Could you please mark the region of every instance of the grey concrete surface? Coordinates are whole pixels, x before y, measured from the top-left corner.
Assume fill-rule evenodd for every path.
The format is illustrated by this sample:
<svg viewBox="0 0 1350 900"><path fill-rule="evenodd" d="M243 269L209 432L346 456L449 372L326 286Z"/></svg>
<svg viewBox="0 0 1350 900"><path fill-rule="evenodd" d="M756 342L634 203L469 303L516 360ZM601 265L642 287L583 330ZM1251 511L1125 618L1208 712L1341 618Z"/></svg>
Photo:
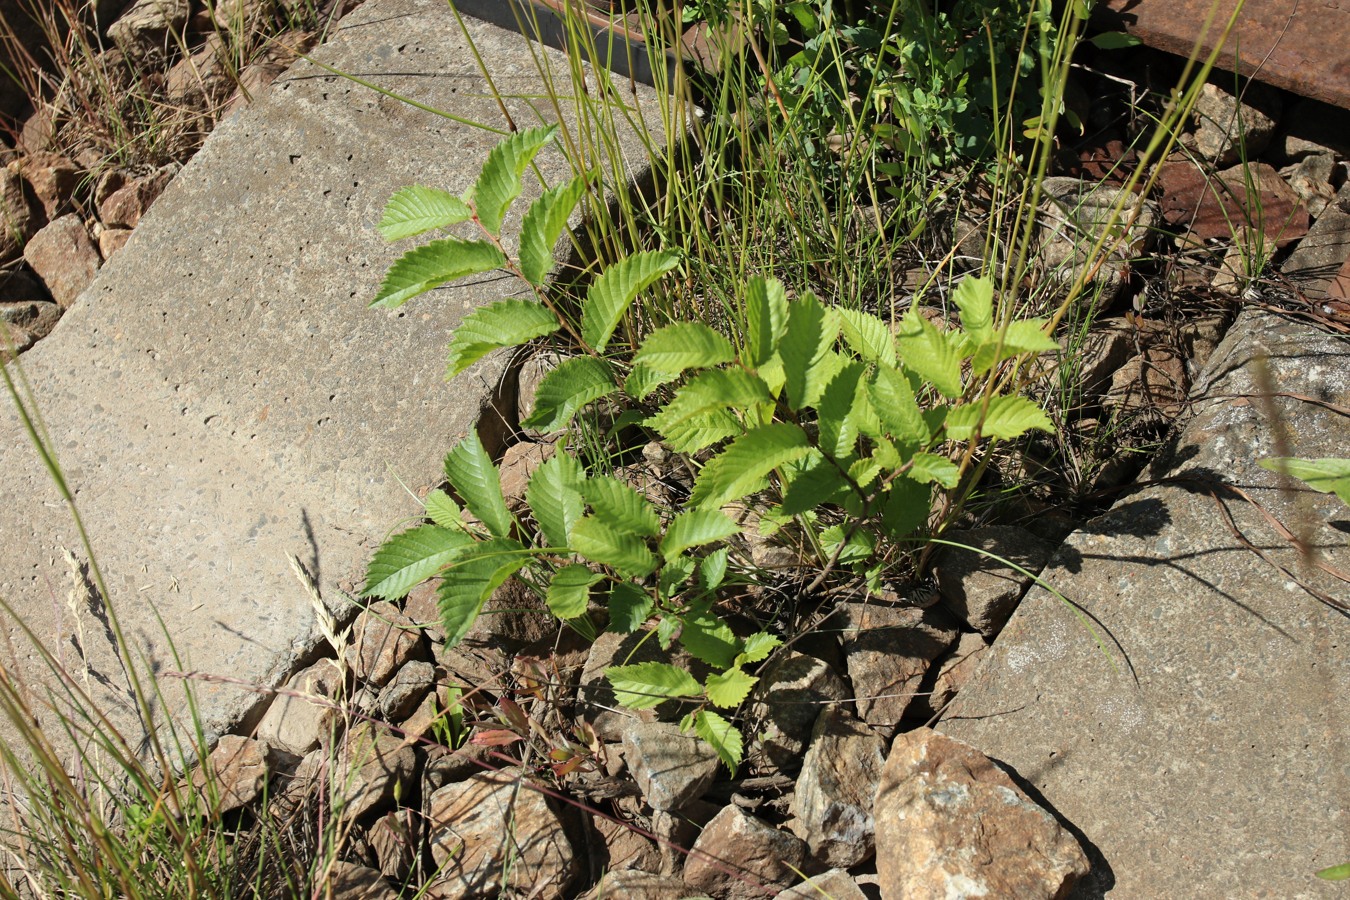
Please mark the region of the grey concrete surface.
<svg viewBox="0 0 1350 900"><path fill-rule="evenodd" d="M293 552L315 572L326 595L358 585L370 551L416 504L405 490L425 489L441 479L441 459L494 398L506 367L501 359L487 360L448 386L443 377L448 336L465 312L518 290L515 282L493 274L427 295L393 312L366 309L386 268L409 244L387 246L373 229L391 192L411 182L464 191L499 135L406 105L301 61L261 101L221 125L49 338L21 359L56 453L74 490L129 643L161 670L188 669L273 685L316 638L312 610L284 555ZM88 651L96 694L115 709L126 690L103 628L87 611L75 617L66 606L67 578L61 546L83 555L75 528L6 400L0 413L0 596L79 673L77 641ZM315 59L419 101L498 130L506 124L449 9L442 0L369 0L341 22ZM520 128L555 119L533 57L535 53L567 84L565 58L494 27L466 19L474 41ZM203 681L197 687L210 728L227 728L255 699L234 685ZM551 184L572 174L556 145L536 160ZM41 676L12 619L6 633L27 677ZM621 134L620 149L638 167L646 158L630 130ZM623 86L628 101L649 110L653 93ZM531 182L507 224L511 230L539 187ZM156 609L182 661L171 660Z"/></svg>
<svg viewBox="0 0 1350 900"><path fill-rule="evenodd" d="M1032 590L938 727L1001 761L1078 832L1095 868L1075 897L1343 897L1345 888L1314 878L1314 871L1350 860L1350 667L1350 617L1299 587L1298 579L1342 604L1350 600L1350 585L1306 563L1260 512L1230 489L1239 488L1311 546L1324 563L1350 573L1350 507L1255 466L1266 456L1339 457L1350 453L1350 341L1262 314L1244 313L1203 373L1201 401L1174 451L1156 461L1151 476L1178 480L1135 490L1070 538L1043 574L1079 611L1041 587ZM1238 542L1210 491L1216 494L1239 530L1270 562ZM1305 395L1252 399L1265 391ZM1105 644L1101 650L1088 630L1089 623ZM1339 413L1313 401L1340 404Z"/></svg>

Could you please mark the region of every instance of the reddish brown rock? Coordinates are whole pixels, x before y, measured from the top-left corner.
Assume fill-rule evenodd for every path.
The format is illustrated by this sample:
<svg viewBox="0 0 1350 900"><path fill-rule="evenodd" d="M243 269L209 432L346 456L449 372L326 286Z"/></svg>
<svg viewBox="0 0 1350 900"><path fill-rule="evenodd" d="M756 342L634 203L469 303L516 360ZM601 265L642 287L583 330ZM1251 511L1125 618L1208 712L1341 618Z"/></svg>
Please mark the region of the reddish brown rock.
<svg viewBox="0 0 1350 900"><path fill-rule="evenodd" d="M0 302L0 355L8 351L10 343L16 352L22 352L49 334L61 317L61 310L54 302L36 301Z"/></svg>
<svg viewBox="0 0 1350 900"><path fill-rule="evenodd" d="M193 771L191 782L217 813L224 813L246 806L261 797L270 773L268 764L269 746L264 742L235 735L222 736L217 746L208 757L204 768L200 767Z"/></svg>
<svg viewBox="0 0 1350 900"><path fill-rule="evenodd" d="M306 754L327 739L341 718L335 704L341 699L344 688L343 673L332 659L323 659L293 676L273 700L257 729L258 738L297 755Z"/></svg>
<svg viewBox="0 0 1350 900"><path fill-rule="evenodd" d="M80 217L72 213L61 217L39 230L24 247L24 259L46 286L55 301L64 309L68 309L93 280L102 262L98 249Z"/></svg>
<svg viewBox="0 0 1350 900"><path fill-rule="evenodd" d="M405 807L390 812L379 818L368 832L368 840L379 862L380 872L387 877L400 881L406 878L414 865L420 849L420 816L413 810Z"/></svg>
<svg viewBox="0 0 1350 900"><path fill-rule="evenodd" d="M331 890L323 896L332 900L397 900L401 895L388 884L377 870L343 861L334 861L328 870L327 887Z"/></svg>
<svg viewBox="0 0 1350 900"><path fill-rule="evenodd" d="M830 867L847 869L871 858L874 852L874 826L872 806L886 753L886 742L841 706L830 706L819 715L797 782L791 809L795 816L793 831L807 843L816 861Z"/></svg>
<svg viewBox="0 0 1350 900"><path fill-rule="evenodd" d="M20 162L20 172L27 181L43 209L47 220L51 221L70 210L70 201L79 181L79 170L75 163L60 154L45 151L28 156Z"/></svg>
<svg viewBox="0 0 1350 900"><path fill-rule="evenodd" d="M688 886L726 900L748 900L765 897L765 888L786 887L795 882L808 857L807 845L791 833L777 828L731 804L723 809L705 826L685 864L684 881Z"/></svg>
<svg viewBox="0 0 1350 900"><path fill-rule="evenodd" d="M522 782L523 774L516 770L477 773L467 780L442 787L431 796L428 805L428 829L431 854L439 873L435 896L494 896L508 888L520 895L549 900L562 897L579 873L578 861L565 832L562 820L549 806L543 794Z"/></svg>
<svg viewBox="0 0 1350 900"><path fill-rule="evenodd" d="M1212 179L1190 161L1167 162L1160 168L1158 181L1162 196L1160 203L1164 219L1172 226L1187 229L1192 240L1200 243L1215 238L1231 238L1238 227L1259 228L1268 240L1281 247L1303 236L1309 230L1310 218L1307 208L1274 168L1262 162L1228 169Z"/></svg>
<svg viewBox="0 0 1350 900"><path fill-rule="evenodd" d="M99 233L98 242L99 252L105 262L125 245L133 233L132 229L118 228L105 228Z"/></svg>
<svg viewBox="0 0 1350 900"><path fill-rule="evenodd" d="M894 606L876 601L865 603L848 603L842 611L840 627L844 628L844 649L849 677L853 684L857 712L868 724L886 734L893 733L933 661L945 653L958 636L957 624L946 611L938 607L919 609Z"/></svg>
<svg viewBox="0 0 1350 900"><path fill-rule="evenodd" d="M974 673L988 646L982 636L975 631L962 634L955 648L945 657L938 662L939 668L935 682L929 694L917 697L906 712L908 718L927 720L940 713L956 695Z"/></svg>
<svg viewBox="0 0 1350 900"><path fill-rule="evenodd" d="M936 900L954 895L975 897L1066 898L1075 883L1089 871L1088 861L1079 844L1049 812L1032 802L1001 769L974 748L925 728L898 736L885 763L875 803L877 866L883 896L916 900Z"/></svg>
<svg viewBox="0 0 1350 900"><path fill-rule="evenodd" d="M108 195L99 205L99 216L104 225L110 228L134 228L176 173L177 166L166 166L149 175L128 181Z"/></svg>
<svg viewBox="0 0 1350 900"><path fill-rule="evenodd" d="M0 265L21 257L26 244L42 225L41 205L18 170L18 164L14 163L0 169Z"/></svg>
<svg viewBox="0 0 1350 900"><path fill-rule="evenodd" d="M333 792L333 801L346 819L354 819L392 806L397 797L408 795L417 773L416 751L398 736L378 729L369 722L352 728L344 742L342 762Z"/></svg>
<svg viewBox="0 0 1350 900"><path fill-rule="evenodd" d="M529 481L535 470L552 456L557 448L554 443L535 443L523 441L514 444L506 450L500 465L500 481L503 493L509 504L517 504L523 501Z"/></svg>
<svg viewBox="0 0 1350 900"><path fill-rule="evenodd" d="M357 619L353 627L350 644L345 658L357 678L377 686L385 685L404 664L422 656L423 650L419 630L414 622L389 601L380 601L368 607Z"/></svg>

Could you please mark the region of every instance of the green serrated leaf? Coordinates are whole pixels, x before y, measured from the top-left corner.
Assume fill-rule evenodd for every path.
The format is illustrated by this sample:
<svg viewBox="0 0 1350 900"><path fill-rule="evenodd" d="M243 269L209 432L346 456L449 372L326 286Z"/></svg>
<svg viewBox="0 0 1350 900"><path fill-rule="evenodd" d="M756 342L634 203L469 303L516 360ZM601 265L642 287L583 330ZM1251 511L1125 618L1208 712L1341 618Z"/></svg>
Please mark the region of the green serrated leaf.
<svg viewBox="0 0 1350 900"><path fill-rule="evenodd" d="M632 633L642 626L651 615L654 605L653 598L645 591L636 585L626 582L614 583L609 595L608 607L610 616L608 630L617 633Z"/></svg>
<svg viewBox="0 0 1350 900"><path fill-rule="evenodd" d="M904 446L914 448L925 446L931 438L916 399L911 381L901 371L890 367L878 367L874 377L868 384L869 396L873 409L893 440Z"/></svg>
<svg viewBox="0 0 1350 900"><path fill-rule="evenodd" d="M522 274L531 284L542 285L553 263L553 249L566 226L568 219L583 195L588 182L588 175L582 174L565 183L545 192L531 204L522 222L519 250L519 266Z"/></svg>
<svg viewBox="0 0 1350 900"><path fill-rule="evenodd" d="M617 390L609 364L605 360L589 356L567 358L543 378L536 393L535 408L531 415L521 424L525 427L553 431L566 426L573 416L588 404L611 394Z"/></svg>
<svg viewBox="0 0 1350 900"><path fill-rule="evenodd" d="M854 409L859 393L866 386L859 384L866 368L857 360L847 360L826 386L817 409L819 420L819 447L827 455L838 460L852 455L858 437L858 430L855 424Z"/></svg>
<svg viewBox="0 0 1350 900"><path fill-rule="evenodd" d="M742 652L736 657L735 666L751 664L764 660L771 654L773 650L782 645L782 640L777 636L767 632L758 632L745 640Z"/></svg>
<svg viewBox="0 0 1350 900"><path fill-rule="evenodd" d="M531 340L557 331L561 326L556 316L539 302L521 299L505 299L477 309L463 320L453 333L450 345L447 378L452 378L493 350L521 345Z"/></svg>
<svg viewBox="0 0 1350 900"><path fill-rule="evenodd" d="M453 647L463 638L479 615L483 605L496 589L529 561L520 543L512 540L495 538L491 540L476 543L469 554L464 555L440 574L443 580L437 591L437 600L442 626L446 635L446 647Z"/></svg>
<svg viewBox="0 0 1350 900"><path fill-rule="evenodd" d="M736 352L728 338L701 322L682 322L660 328L648 337L634 358L634 363L662 373L679 374L690 368L710 368L733 361Z"/></svg>
<svg viewBox="0 0 1350 900"><path fill-rule="evenodd" d="M526 500L547 544L555 549L569 546L572 528L584 515L584 502L581 489L585 480L585 474L579 462L566 452L559 451L539 466L531 476L526 493Z"/></svg>
<svg viewBox="0 0 1350 900"><path fill-rule="evenodd" d="M876 316L862 311L847 309L839 309L840 323L845 343L864 361L879 363L889 367L895 366L897 361L895 345L890 330L884 322Z"/></svg>
<svg viewBox="0 0 1350 900"><path fill-rule="evenodd" d="M861 489L865 491L879 475L881 471L881 464L871 456L856 460L848 467L848 476Z"/></svg>
<svg viewBox="0 0 1350 900"><path fill-rule="evenodd" d="M397 191L386 204L383 216L377 227L383 237L390 242L422 234L434 229L447 227L470 219L473 211L462 199L442 190L418 186L408 186Z"/></svg>
<svg viewBox="0 0 1350 900"><path fill-rule="evenodd" d="M897 478L891 484L883 502L881 523L888 536L897 540L907 537L926 523L929 516L932 492L931 487L908 478Z"/></svg>
<svg viewBox="0 0 1350 900"><path fill-rule="evenodd" d="M506 210L521 192L523 173L545 143L552 139L558 130L556 124L518 132L503 140L490 151L478 178L466 198L475 210L479 223L490 235L499 236Z"/></svg>
<svg viewBox="0 0 1350 900"><path fill-rule="evenodd" d="M656 662L646 662L625 666L611 666L605 670L605 675L615 692L618 703L631 709L650 709L669 699L685 697L695 697L702 693L700 686L691 674L672 665Z"/></svg>
<svg viewBox="0 0 1350 900"><path fill-rule="evenodd" d="M1100 49L1107 50L1123 49L1138 46L1143 42L1139 37L1123 32L1104 32L1089 39L1090 43Z"/></svg>
<svg viewBox="0 0 1350 900"><path fill-rule="evenodd" d="M1268 470L1289 475L1302 481L1315 491L1326 493L1333 493L1343 502L1350 506L1350 459L1332 458L1309 459L1287 458L1270 458L1257 461L1259 466Z"/></svg>
<svg viewBox="0 0 1350 900"><path fill-rule="evenodd" d="M506 537L511 531L513 520L507 508L500 484L499 473L486 452L475 429L471 431L446 457L444 466L447 479L472 513L497 537Z"/></svg>
<svg viewBox="0 0 1350 900"><path fill-rule="evenodd" d="M571 546L574 551L595 562L609 566L625 577L640 579L654 571L658 564L658 560L641 537L633 533L616 530L607 522L594 516L587 516L576 523L572 531Z"/></svg>
<svg viewBox="0 0 1350 900"><path fill-rule="evenodd" d="M678 632L682 625L682 620L675 616L662 614L658 621L657 634L659 644L662 650L669 651Z"/></svg>
<svg viewBox="0 0 1350 900"><path fill-rule="evenodd" d="M707 555L699 565L699 571L700 583L705 591L713 591L722 584L726 574L729 557L729 548L723 547Z"/></svg>
<svg viewBox="0 0 1350 900"><path fill-rule="evenodd" d="M908 473L909 477L920 483L930 483L935 482L945 488L950 489L956 486L959 474L959 467L948 458L920 451L912 457L912 466Z"/></svg>
<svg viewBox="0 0 1350 900"><path fill-rule="evenodd" d="M1053 433L1054 428L1045 412L1031 400L1017 396L997 396L989 401L987 412L982 416L981 404L977 402L950 408L947 412L945 422L947 435L951 440L962 441L970 439L978 429L983 438L1008 439L1018 437L1030 430L1038 429Z"/></svg>
<svg viewBox="0 0 1350 900"><path fill-rule="evenodd" d="M820 451L813 448L810 454L795 462L783 467L784 486L782 503L779 509L782 515L792 516L807 512L828 503L840 503L851 488L838 466L826 459Z"/></svg>
<svg viewBox="0 0 1350 900"><path fill-rule="evenodd" d="M719 669L730 666L740 649L738 640L728 625L709 612L696 612L682 617L681 643L694 657Z"/></svg>
<svg viewBox="0 0 1350 900"><path fill-rule="evenodd" d="M678 390L672 400L657 414L646 421L647 426L654 428L669 439L685 424L691 420L702 420L719 412L725 413L730 409L748 410L762 403L771 402L772 398L767 386L761 378L740 368L704 371Z"/></svg>
<svg viewBox="0 0 1350 900"><path fill-rule="evenodd" d="M733 776L743 758L743 740L741 734L730 721L710 710L700 710L694 717L692 722L695 733L712 747Z"/></svg>
<svg viewBox="0 0 1350 900"><path fill-rule="evenodd" d="M807 436L798 426L787 423L776 423L755 429L739 437L705 465L696 480L689 501L691 507L716 508L761 489L774 469L808 454L811 448Z"/></svg>
<svg viewBox="0 0 1350 900"><path fill-rule="evenodd" d="M423 525L405 531L386 540L373 557L368 567L362 596L373 596L391 600L405 596L410 589L435 574L463 553L465 548L475 542L472 536L459 528L449 528L438 525Z"/></svg>
<svg viewBox="0 0 1350 900"><path fill-rule="evenodd" d="M582 305L582 338L597 352L603 351L622 317L637 295L679 264L679 255L670 251L645 251L635 253L609 266L592 284Z"/></svg>
<svg viewBox="0 0 1350 900"><path fill-rule="evenodd" d="M690 548L723 540L741 531L737 523L718 510L708 509L692 509L681 513L672 520L660 545L660 550L664 558L671 561Z"/></svg>
<svg viewBox="0 0 1350 900"><path fill-rule="evenodd" d="M657 535L660 530L659 517L651 502L627 485L610 476L596 476L587 481L582 495L592 507L596 516L604 521L611 529L644 537Z"/></svg>
<svg viewBox="0 0 1350 900"><path fill-rule="evenodd" d="M696 560L688 556L681 556L667 561L660 571L658 584L660 596L665 599L672 598L693 574L696 568Z"/></svg>
<svg viewBox="0 0 1350 900"><path fill-rule="evenodd" d="M429 492L424 499L424 506L427 516L437 525L446 528L463 530L462 510L444 490L436 489Z"/></svg>
<svg viewBox="0 0 1350 900"><path fill-rule="evenodd" d="M500 250L488 242L447 238L432 241L407 252L389 268L370 307L389 309L397 308L410 299L431 289L460 278L493 270L504 265L506 261Z"/></svg>
<svg viewBox="0 0 1350 900"><path fill-rule="evenodd" d="M715 706L726 709L738 707L746 698L758 679L733 666L721 674L711 675L705 680L705 688L709 701Z"/></svg>
<svg viewBox="0 0 1350 900"><path fill-rule="evenodd" d="M783 364L788 406L796 411L817 404L830 379L838 370L821 365L834 346L839 330L838 316L833 311L823 306L813 294L808 293L790 305L785 332L780 345L780 354Z"/></svg>
<svg viewBox="0 0 1350 900"><path fill-rule="evenodd" d="M631 397L638 400L644 400L660 387L677 379L679 374L664 373L642 365L634 365L624 383L624 391Z"/></svg>
<svg viewBox="0 0 1350 900"><path fill-rule="evenodd" d="M963 329L977 344L985 342L993 335L993 301L994 289L992 280L983 277L967 276L959 284L953 295L953 301L959 310Z"/></svg>
<svg viewBox="0 0 1350 900"><path fill-rule="evenodd" d="M566 621L583 616L587 612L590 588L604 577L583 565L570 565L556 571L549 584L546 595L546 603L551 612L561 620Z"/></svg>
<svg viewBox="0 0 1350 900"><path fill-rule="evenodd" d="M961 373L962 354L957 342L959 335L948 335L941 332L912 306L901 321L896 339L901 359L906 367L919 375L946 397L955 398L962 394Z"/></svg>
<svg viewBox="0 0 1350 900"><path fill-rule="evenodd" d="M972 370L978 375L986 372L998 363L1022 354L1033 353L1056 352L1062 348L1044 332L1045 319L1029 319L1014 322L1002 331L991 336L988 340L977 347L971 359Z"/></svg>
<svg viewBox="0 0 1350 900"><path fill-rule="evenodd" d="M741 424L734 414L724 408L703 413L666 426L661 432L668 447L677 453L695 453L742 432Z"/></svg>
<svg viewBox="0 0 1350 900"><path fill-rule="evenodd" d="M746 321L746 357L742 362L753 370L766 363L775 355L787 322L787 304L785 287L777 280L757 276L751 278L747 286L745 303Z"/></svg>

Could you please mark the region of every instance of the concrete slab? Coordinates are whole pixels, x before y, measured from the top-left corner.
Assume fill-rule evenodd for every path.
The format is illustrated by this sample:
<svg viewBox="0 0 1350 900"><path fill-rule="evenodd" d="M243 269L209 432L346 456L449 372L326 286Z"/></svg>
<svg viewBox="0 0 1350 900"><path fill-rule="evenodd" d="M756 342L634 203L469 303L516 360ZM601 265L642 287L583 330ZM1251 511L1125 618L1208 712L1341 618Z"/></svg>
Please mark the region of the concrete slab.
<svg viewBox="0 0 1350 900"><path fill-rule="evenodd" d="M1220 346L1203 377L1204 397L1174 452L1157 463L1152 475L1176 481L1137 490L1068 540L1044 575L1082 614L1041 587L1030 592L938 727L1004 763L1074 827L1093 860L1094 872L1075 896L1125 898L1190 897L1341 897L1342 888L1312 876L1320 868L1350 860L1350 725L1344 700L1350 696L1350 617L1299 587L1296 577L1340 604L1350 601L1350 584L1307 564L1261 513L1226 487L1241 489L1311 546L1324 563L1350 573L1350 510L1332 495L1316 494L1255 465L1267 456L1342 457L1350 446L1350 341L1260 313L1247 312ZM1237 528L1270 562L1236 539L1210 490L1215 491ZM1104 638L1108 651L1099 649L1083 623L1089 622Z"/></svg>
<svg viewBox="0 0 1350 900"><path fill-rule="evenodd" d="M496 398L506 364L494 358L447 386L443 378L447 337L466 312L515 290L515 283L492 275L424 297L395 312L366 309L387 266L404 248L386 246L373 229L391 192L417 182L462 192L499 136L463 121L504 129L505 120L443 0L369 0L341 23L315 59L457 116L452 122L301 63L280 78L265 100L222 124L54 332L23 359L53 446L68 476L128 639L158 669L177 669L153 613L157 610L187 669L273 684L311 642L313 613L285 558L294 552L316 573L326 594L358 584L371 548L417 505L406 493L439 482L442 457ZM0 412L0 594L70 665L79 661L71 640L84 644L106 703L124 699L123 681L100 625L83 612L78 622L66 608L67 575L58 547L81 551L77 531L22 431L11 403ZM520 128L555 119L533 60L537 54L561 79L567 71L564 57L490 25L467 20L469 32ZM198 684L209 727L228 728L254 701L234 685ZM544 178L554 184L572 172L553 146L537 158ZM646 157L630 131L618 147L639 171ZM624 84L624 96L645 110L656 109L652 92ZM5 622L17 658L33 663L11 621Z"/></svg>

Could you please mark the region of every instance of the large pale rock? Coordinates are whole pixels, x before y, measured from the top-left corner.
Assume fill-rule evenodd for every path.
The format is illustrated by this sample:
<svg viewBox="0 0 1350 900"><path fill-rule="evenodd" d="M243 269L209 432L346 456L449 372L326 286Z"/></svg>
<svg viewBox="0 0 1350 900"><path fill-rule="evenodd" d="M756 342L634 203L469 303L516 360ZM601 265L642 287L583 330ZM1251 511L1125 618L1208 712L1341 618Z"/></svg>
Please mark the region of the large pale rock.
<svg viewBox="0 0 1350 900"><path fill-rule="evenodd" d="M763 670L751 696L750 716L755 736L751 743L750 758L759 768L770 767L789 774L798 771L813 728L826 705L848 698L848 688L836 672L824 661L802 653L789 652L773 662Z"/></svg>
<svg viewBox="0 0 1350 900"><path fill-rule="evenodd" d="M578 861L566 835L562 820L550 808L543 794L522 782L523 774L514 770L478 773L465 781L445 786L431 796L428 807L428 830L431 853L438 870L437 886L441 896L488 896L509 888L521 894L542 898L560 898L579 872Z"/></svg>
<svg viewBox="0 0 1350 900"><path fill-rule="evenodd" d="M688 886L726 900L747 900L764 897L766 887L786 887L797 879L796 873L806 864L808 853L805 843L791 833L778 829L732 804L723 809L705 826L685 864L684 881Z"/></svg>
<svg viewBox="0 0 1350 900"><path fill-rule="evenodd" d="M303 755L327 740L340 718L336 705L342 697L345 680L342 672L332 659L323 659L295 674L273 700L257 729L257 738L297 755Z"/></svg>
<svg viewBox="0 0 1350 900"><path fill-rule="evenodd" d="M817 861L833 868L850 868L870 858L874 852L874 823L872 807L885 758L886 741L841 706L830 706L822 712L816 724L796 785L792 806L794 832L806 842Z"/></svg>
<svg viewBox="0 0 1350 900"><path fill-rule="evenodd" d="M969 626L991 640L1003 626L1035 575L1043 568L1053 552L1053 546L1024 529L1012 526L990 526L971 530L954 530L943 535L945 540L963 547L944 547L938 566L939 589L946 607ZM1030 575L990 558L992 554L1018 566Z"/></svg>
<svg viewBox="0 0 1350 900"><path fill-rule="evenodd" d="M1075 839L1045 810L1031 801L1002 770L976 749L926 728L898 736L886 760L875 802L877 867L884 896L917 900L965 897L1064 898L1089 869L1087 858Z"/></svg>
<svg viewBox="0 0 1350 900"><path fill-rule="evenodd" d="M658 810L676 812L702 796L711 785L718 769L719 757L710 745L693 735L683 733L677 724L661 722L639 722L630 727L623 737L624 757L629 770L650 807Z"/></svg>
<svg viewBox="0 0 1350 900"><path fill-rule="evenodd" d="M887 734L893 733L932 663L950 647L958 635L958 625L945 610L935 606L923 610L875 602L846 604L837 616L844 631L844 652L859 716L871 726Z"/></svg>
<svg viewBox="0 0 1350 900"><path fill-rule="evenodd" d="M1344 603L1346 583L1306 562L1269 515L1298 536L1330 567L1350 572L1345 504L1257 466L1257 459L1286 454L1301 458L1340 457L1350 445L1350 420L1318 402L1350 407L1350 343L1326 331L1250 310L1240 315L1199 378L1193 416L1174 447L1145 472L1150 481L1069 538L1042 576L1057 593L1033 587L937 727L978 748L1015 772L1081 833L1095 871L1078 891L1084 897L1233 897L1260 890L1273 897L1316 896L1312 872L1350 859L1344 791L1350 759L1343 699L1350 695L1350 667L1342 664L1350 629L1345 614L1298 584Z"/></svg>
<svg viewBox="0 0 1350 900"><path fill-rule="evenodd" d="M40 229L24 247L24 259L47 287L55 301L64 309L69 309L80 295L93 281L102 262L98 249L78 214L71 213L59 218Z"/></svg>

